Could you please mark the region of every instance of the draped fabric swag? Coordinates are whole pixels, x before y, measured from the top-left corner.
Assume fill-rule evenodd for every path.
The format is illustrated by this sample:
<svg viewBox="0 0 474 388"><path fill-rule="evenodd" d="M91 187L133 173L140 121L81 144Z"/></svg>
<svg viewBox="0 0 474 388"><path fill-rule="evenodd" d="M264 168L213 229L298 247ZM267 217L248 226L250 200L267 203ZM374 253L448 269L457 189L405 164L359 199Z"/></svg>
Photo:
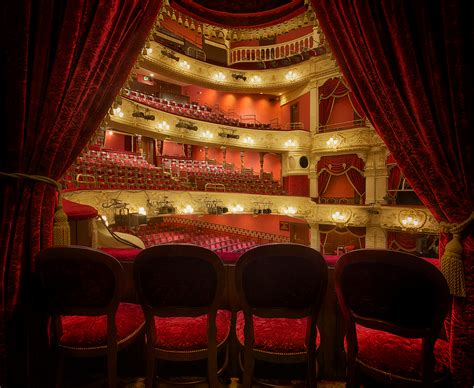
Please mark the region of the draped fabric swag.
<svg viewBox="0 0 474 388"><path fill-rule="evenodd" d="M350 183L358 195L362 197L365 195L365 180L363 173L365 164L364 161L354 154L345 155L325 156L320 159L317 164L318 188L318 195L323 196L328 187L331 176L342 175L346 175Z"/></svg>
<svg viewBox="0 0 474 388"><path fill-rule="evenodd" d="M336 226L332 225L319 225L321 251L327 254L333 254L332 250L328 251L327 250L328 237L331 233L337 235L336 238L343 236L348 236L355 237L358 243L354 248L359 249L365 247L365 243L366 229L362 227L350 227L340 228ZM340 245L339 243L335 245Z"/></svg>
<svg viewBox="0 0 474 388"><path fill-rule="evenodd" d="M416 243L417 239L417 235L413 233L396 232L392 231L387 231L387 248L395 250L399 250L410 253L415 253L417 248Z"/></svg>
<svg viewBox="0 0 474 388"><path fill-rule="evenodd" d="M320 102L319 103L319 119L321 125L326 125L330 119L334 104L336 99L348 96L351 105L354 111L360 117L365 119L366 115L350 90L344 82L342 78L333 78L326 81L319 89Z"/></svg>
<svg viewBox="0 0 474 388"><path fill-rule="evenodd" d="M58 180L79 154L99 125L127 77L153 25L161 2L157 0L134 0L105 2L94 0L79 0L71 2L27 1L6 2L2 9L2 63L6 77L3 84L4 106L6 112L4 137L0 145L1 164L0 171L42 175ZM0 254L0 386L6 386L15 379L15 386L26 386L27 375L31 379L32 368L38 367L24 358L27 353L34 356L39 349L31 350L26 328L40 328L26 316L32 287L30 274L35 270L35 254L52 243L52 226L56 195L53 187L30 180L2 178L0 188L1 218Z"/></svg>
<svg viewBox="0 0 474 388"><path fill-rule="evenodd" d="M460 223L469 218L473 211L472 148L472 62L470 54L472 46L472 4L459 0L412 1L408 0L385 0L377 2L314 0L312 2L322 28L348 84L369 119L393 155L402 172L415 192L439 222ZM464 268L466 298L454 297L449 331L451 372L457 387L473 386L474 354L474 240L471 223L460 236L463 248L460 279ZM450 236L442 232L440 239L440 255Z"/></svg>

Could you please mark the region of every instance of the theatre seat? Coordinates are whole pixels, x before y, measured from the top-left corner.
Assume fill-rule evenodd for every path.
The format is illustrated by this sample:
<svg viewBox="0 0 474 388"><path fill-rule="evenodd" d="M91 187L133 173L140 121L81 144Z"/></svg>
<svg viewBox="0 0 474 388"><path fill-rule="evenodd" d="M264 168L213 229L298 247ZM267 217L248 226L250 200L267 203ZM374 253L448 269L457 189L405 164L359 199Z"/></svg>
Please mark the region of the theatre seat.
<svg viewBox="0 0 474 388"><path fill-rule="evenodd" d="M224 284L224 265L217 255L208 249L195 245L174 243L154 246L143 250L137 257L134 264L134 273L136 290L146 318L146 360L147 368L146 387L153 387L155 380L155 359L175 362L207 360L207 379L211 388L219 387L218 376L217 354L220 349L225 349L230 330L230 312L216 310L223 296ZM221 370L226 367L227 357Z"/></svg>
<svg viewBox="0 0 474 388"><path fill-rule="evenodd" d="M372 329L357 325L356 330L358 345L358 349L357 358L358 362L366 368L372 370L377 373L390 373L392 380L398 379L413 380L421 380L422 340L418 338L406 338L382 331ZM449 371L449 345L447 341L437 339L434 349L435 362L434 367L434 381L440 381L446 378Z"/></svg>
<svg viewBox="0 0 474 388"><path fill-rule="evenodd" d="M308 318L293 319L285 318L264 318L253 316L254 338L254 351L259 352L264 352L278 354L306 354L306 339ZM244 327L244 315L241 311L237 313L236 330L237 338L242 347L245 342ZM316 332L316 337L315 346L319 347L319 338Z"/></svg>
<svg viewBox="0 0 474 388"><path fill-rule="evenodd" d="M278 364L284 363L289 364L306 363L307 367L306 383L308 387L316 387L317 319L326 291L328 274L326 262L321 254L312 248L298 244L280 243L261 245L249 250L241 256L236 265L235 274L236 290L242 306L242 313L238 314L236 333L243 352L243 388L252 387L255 359Z"/></svg>
<svg viewBox="0 0 474 388"><path fill-rule="evenodd" d="M448 343L437 339L450 306L449 288L443 275L435 266L419 257L404 252L380 249L362 249L346 253L337 262L335 268L335 284L337 296L346 325L347 387L359 387L359 375L365 375L382 386L397 384L401 386L419 386L430 387L448 382Z"/></svg>
<svg viewBox="0 0 474 388"><path fill-rule="evenodd" d="M48 247L37 255L37 271L41 287L41 293L44 297L46 310L51 316L51 344L53 353L57 359L57 386L61 386L64 357L92 357L106 355L108 360L108 384L110 388L117 387L117 351L130 344L143 333L145 325L144 315L140 306L119 302L122 288L124 274L122 265L113 257L103 252L91 248L79 246Z"/></svg>

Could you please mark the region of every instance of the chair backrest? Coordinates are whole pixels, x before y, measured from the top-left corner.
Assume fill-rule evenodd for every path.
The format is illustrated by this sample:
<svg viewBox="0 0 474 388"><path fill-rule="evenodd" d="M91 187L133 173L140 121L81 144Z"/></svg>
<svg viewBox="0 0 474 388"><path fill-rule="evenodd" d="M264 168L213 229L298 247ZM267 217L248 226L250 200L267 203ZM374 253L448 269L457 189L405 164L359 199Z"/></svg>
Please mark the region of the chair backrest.
<svg viewBox="0 0 474 388"><path fill-rule="evenodd" d="M115 258L103 252L91 248L80 246L59 246L45 249L40 252L37 257L37 271L42 289L46 296L48 303L48 311L53 314L58 315L102 315L115 312L118 306L123 276L123 267Z"/></svg>
<svg viewBox="0 0 474 388"><path fill-rule="evenodd" d="M438 335L450 305L449 288L443 275L434 265L414 255L402 252L382 249L362 249L349 252L341 256L335 267L335 286L342 312L349 325L348 330L355 330L355 323L375 329L389 332L393 334L416 338L431 337Z"/></svg>
<svg viewBox="0 0 474 388"><path fill-rule="evenodd" d="M315 319L320 308L326 291L328 274L326 262L321 254L317 251L304 245L288 243L278 243L261 245L249 250L240 257L236 265L235 275L237 292L241 302L244 313L250 313L264 317L299 318L312 315Z"/></svg>
<svg viewBox="0 0 474 388"><path fill-rule="evenodd" d="M217 311L218 304L222 295L224 287L224 267L220 258L213 252L206 248L190 244L177 244L158 245L142 251L135 260L134 267L135 284L139 299L144 309L156 315L183 316L197 316Z"/></svg>

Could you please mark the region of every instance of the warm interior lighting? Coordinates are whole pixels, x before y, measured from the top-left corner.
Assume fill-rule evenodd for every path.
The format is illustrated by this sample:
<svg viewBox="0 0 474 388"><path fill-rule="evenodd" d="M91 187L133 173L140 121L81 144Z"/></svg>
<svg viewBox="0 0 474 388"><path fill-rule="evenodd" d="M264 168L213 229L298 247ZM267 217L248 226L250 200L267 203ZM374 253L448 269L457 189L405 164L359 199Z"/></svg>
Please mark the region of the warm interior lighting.
<svg viewBox="0 0 474 388"><path fill-rule="evenodd" d="M290 206L285 209L284 208L284 213L288 215L293 215L297 213L297 208L292 206Z"/></svg>
<svg viewBox="0 0 474 388"><path fill-rule="evenodd" d="M399 216L399 222L403 230L409 229L414 230L422 228L426 221L426 215L424 212L412 209L400 211Z"/></svg>
<svg viewBox="0 0 474 388"><path fill-rule="evenodd" d="M244 212L243 211L244 209L242 205L238 204L233 207L231 207L231 211L234 213Z"/></svg>
<svg viewBox="0 0 474 388"><path fill-rule="evenodd" d="M143 207L139 207L138 210L138 214L142 215L146 215L147 214L145 208Z"/></svg>
<svg viewBox="0 0 474 388"><path fill-rule="evenodd" d="M296 142L292 139L287 140L284 144L287 147L292 147L296 146Z"/></svg>
<svg viewBox="0 0 474 388"><path fill-rule="evenodd" d="M213 138L213 134L208 130L207 130L201 134L202 137L207 139L211 139Z"/></svg>
<svg viewBox="0 0 474 388"><path fill-rule="evenodd" d="M243 141L244 141L244 143L248 144L253 145L255 141L249 136L246 136Z"/></svg>
<svg viewBox="0 0 474 388"><path fill-rule="evenodd" d="M326 144L331 147L337 147L335 146L339 145L339 139L333 137L329 137L331 138L326 141Z"/></svg>
<svg viewBox="0 0 474 388"><path fill-rule="evenodd" d="M111 136L113 135L113 131L112 130L108 130L107 133L110 137Z"/></svg>
<svg viewBox="0 0 474 388"><path fill-rule="evenodd" d="M150 73L150 77L154 77L154 73Z"/></svg>
<svg viewBox="0 0 474 388"><path fill-rule="evenodd" d="M170 129L170 125L165 121L163 120L162 122L157 124L157 128L161 130L168 130Z"/></svg>
<svg viewBox="0 0 474 388"><path fill-rule="evenodd" d="M182 68L184 70L189 70L190 68L190 66L188 62L184 60L180 60L178 64L180 68Z"/></svg>
<svg viewBox="0 0 474 388"><path fill-rule="evenodd" d="M294 80L298 77L298 75L295 71L291 70L290 71L289 70L285 76L285 79L289 81Z"/></svg>
<svg viewBox="0 0 474 388"><path fill-rule="evenodd" d="M183 209L183 213L186 214L191 214L195 211L194 210L192 206L188 204L189 205L186 205Z"/></svg>
<svg viewBox="0 0 474 388"><path fill-rule="evenodd" d="M223 73L219 71L220 72L216 72L213 77L216 81L224 81L226 77Z"/></svg>
<svg viewBox="0 0 474 388"><path fill-rule="evenodd" d="M109 225L108 221L107 216L103 215L101 217L104 222L106 225L106 226L110 226Z"/></svg>
<svg viewBox="0 0 474 388"><path fill-rule="evenodd" d="M344 226L348 223L351 217L352 213L349 209L344 209L346 210L338 210L334 211L331 215L331 220L338 225Z"/></svg>
<svg viewBox="0 0 474 388"><path fill-rule="evenodd" d="M257 75L254 75L250 77L250 82L255 83L260 83L262 81L261 77Z"/></svg>

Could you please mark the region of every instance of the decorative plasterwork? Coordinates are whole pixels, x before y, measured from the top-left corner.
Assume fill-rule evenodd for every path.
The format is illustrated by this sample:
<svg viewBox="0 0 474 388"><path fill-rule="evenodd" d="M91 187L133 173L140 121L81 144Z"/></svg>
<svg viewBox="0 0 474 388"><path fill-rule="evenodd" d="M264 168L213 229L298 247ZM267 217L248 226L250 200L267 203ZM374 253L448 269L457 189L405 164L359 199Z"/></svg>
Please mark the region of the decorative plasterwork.
<svg viewBox="0 0 474 388"><path fill-rule="evenodd" d="M168 76L180 81L222 90L249 92L281 93L301 87L311 80L328 77L326 73L335 74L339 71L335 62L328 54L313 58L296 65L274 69L243 71L210 64L188 57L183 54L176 54L178 61L161 54L162 50L170 50L155 42L151 42L152 53L142 57L138 64L150 72ZM232 78L233 73L245 73L247 81ZM180 60L185 60L189 65L189 70L178 65ZM294 73L294 77L287 77L290 71ZM251 79L258 79L258 82L251 82ZM224 76L216 76L220 73Z"/></svg>
<svg viewBox="0 0 474 388"><path fill-rule="evenodd" d="M373 129L366 127L360 127L336 132L318 133L314 134L311 152L320 156L342 153L355 153L360 157L365 160L369 151L375 147L385 147L383 142ZM334 140L331 142L331 138Z"/></svg>
<svg viewBox="0 0 474 388"><path fill-rule="evenodd" d="M230 209L235 208L239 205L242 209L238 214L252 214L256 203L268 203L273 214L289 215L289 207L295 217L304 219L310 224L337 224L333 216L337 212L351 214L344 226L377 227L394 230L403 230L399 221L399 213L411 208L383 206L371 206L339 205L317 204L306 197L253 195L249 194L233 193L195 192L126 190L128 191L110 190L103 191L97 190L90 190L86 191L64 192L63 197L70 200L95 207L99 210L99 214L106 215L109 220L113 220L113 209L102 207L102 204L109 204L114 199L119 199L127 204L131 212L137 212L139 207L147 208L148 201L159 201L165 198L176 207L178 214L182 213L184 208L188 205L192 206L195 214L206 214L206 201L220 200L222 204ZM421 228L416 232L438 233L438 225L427 209L416 209L426 214L426 220Z"/></svg>
<svg viewBox="0 0 474 388"><path fill-rule="evenodd" d="M123 98L121 108L123 117L111 114L109 124L111 128L134 134L138 134L156 138L165 138L189 144L196 144L222 146L230 146L261 151L272 151L279 152L292 151L309 152L310 132L299 130L286 131L270 130L256 130L227 126L186 118L151 108ZM141 118L133 117L132 114L137 104L142 111L148 109L150 113L155 116L155 121L148 121ZM176 124L182 119L191 122L198 127L197 131L192 131L185 128L177 128ZM239 136L239 139L225 138L218 135L223 132L231 132ZM254 142L249 142L247 138L251 138ZM160 125L165 121L167 125Z"/></svg>

